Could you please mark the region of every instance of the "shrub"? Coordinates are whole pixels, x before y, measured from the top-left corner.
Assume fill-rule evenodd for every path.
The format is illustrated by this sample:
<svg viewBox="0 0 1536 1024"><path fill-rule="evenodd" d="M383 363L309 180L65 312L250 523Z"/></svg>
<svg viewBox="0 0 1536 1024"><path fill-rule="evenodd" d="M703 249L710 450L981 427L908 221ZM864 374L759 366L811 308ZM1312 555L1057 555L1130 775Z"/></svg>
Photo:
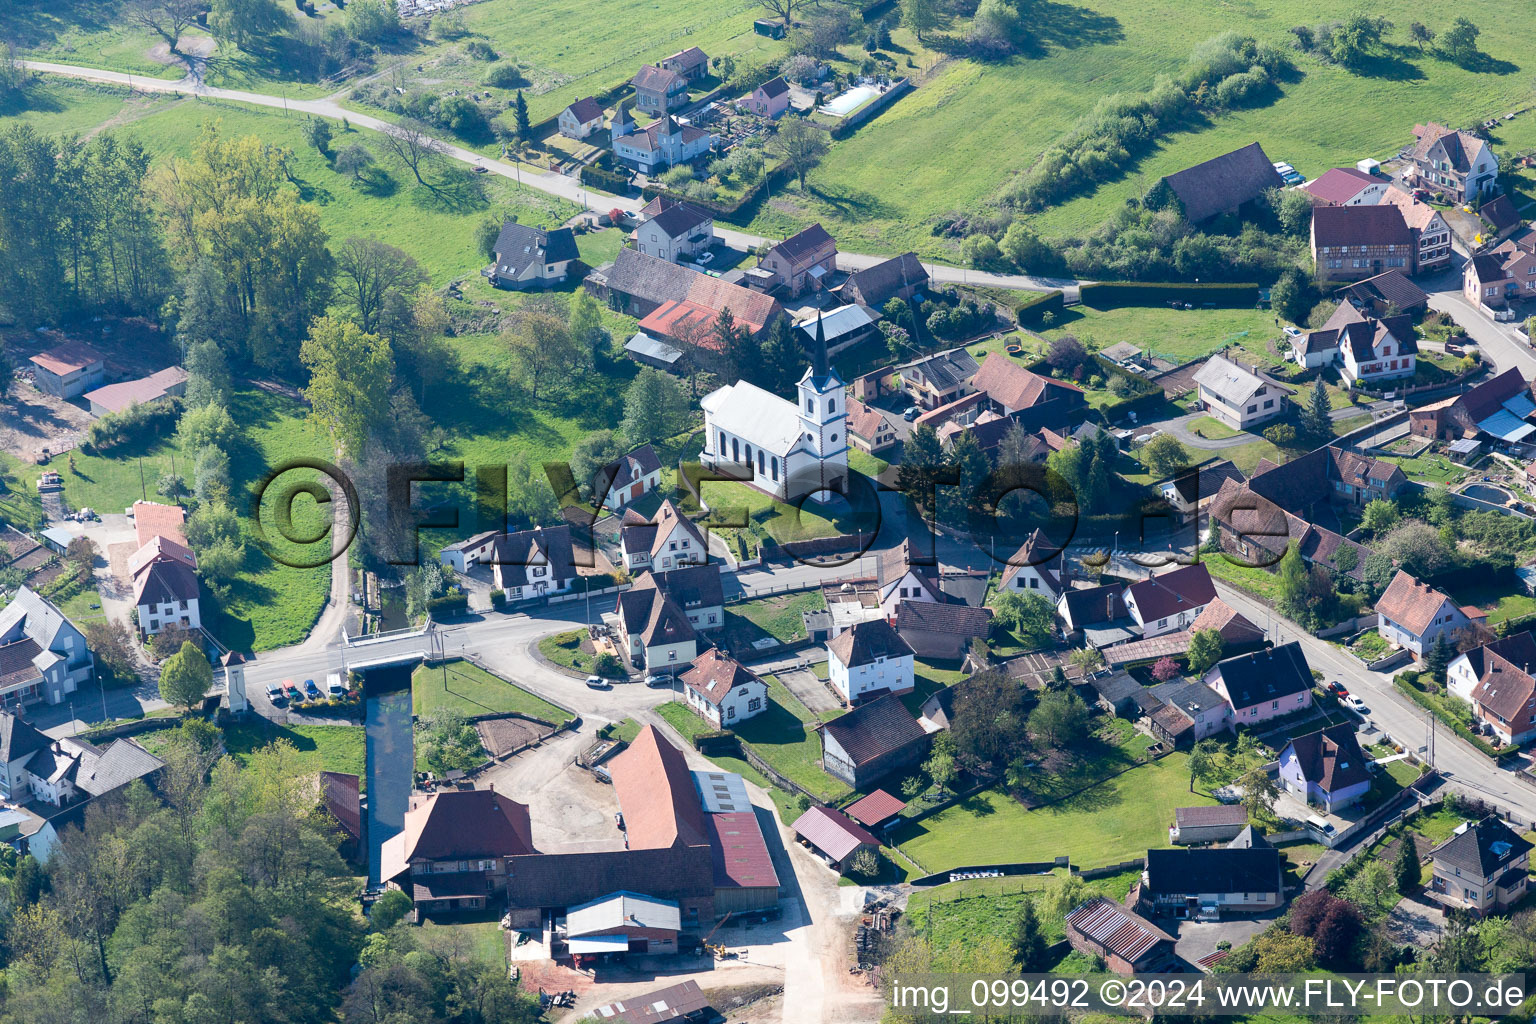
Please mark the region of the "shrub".
<svg viewBox="0 0 1536 1024"><path fill-rule="evenodd" d="M457 592L433 598L427 602L428 611L435 618L443 616L462 614L467 611L468 595L462 592Z"/></svg>
<svg viewBox="0 0 1536 1024"><path fill-rule="evenodd" d="M512 89L527 86L529 82L522 70L514 61L500 61L488 68L481 81L484 85L490 87Z"/></svg>
<svg viewBox="0 0 1536 1024"><path fill-rule="evenodd" d="M596 657L593 664L594 673L605 678L621 678L627 675L623 664L615 655L606 652Z"/></svg>
<svg viewBox="0 0 1536 1024"><path fill-rule="evenodd" d="M1059 289L1037 295L1020 303L1015 310L1018 323L1023 326L1048 327L1046 317L1053 319L1064 309L1064 295Z"/></svg>
<svg viewBox="0 0 1536 1024"><path fill-rule="evenodd" d="M491 45L483 39L475 39L464 45L465 52L471 57L478 60L493 61L497 60L499 56Z"/></svg>

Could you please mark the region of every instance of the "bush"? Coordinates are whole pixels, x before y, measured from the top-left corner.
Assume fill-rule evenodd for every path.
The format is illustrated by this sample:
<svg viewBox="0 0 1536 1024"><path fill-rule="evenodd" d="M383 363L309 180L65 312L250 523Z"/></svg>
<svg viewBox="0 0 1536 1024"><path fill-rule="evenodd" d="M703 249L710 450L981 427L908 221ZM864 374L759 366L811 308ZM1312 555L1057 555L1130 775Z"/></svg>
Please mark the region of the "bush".
<svg viewBox="0 0 1536 1024"><path fill-rule="evenodd" d="M521 88L530 84L521 68L513 61L500 61L490 67L482 78L482 82L485 86L490 87L509 89Z"/></svg>
<svg viewBox="0 0 1536 1024"><path fill-rule="evenodd" d="M1064 310L1064 294L1060 289L1040 294L1022 302L1016 307L1015 311L1018 322L1021 326L1041 327L1046 325L1045 316L1055 317Z"/></svg>
<svg viewBox="0 0 1536 1024"><path fill-rule="evenodd" d="M475 39L464 45L465 52L471 57L478 60L493 61L497 60L499 56L491 45L483 39Z"/></svg>
<svg viewBox="0 0 1536 1024"><path fill-rule="evenodd" d="M606 652L596 657L593 664L594 673L605 678L624 678L627 673L621 661L615 655Z"/></svg>
<svg viewBox="0 0 1536 1024"><path fill-rule="evenodd" d="M462 614L467 611L468 595L462 592L457 592L433 598L427 602L428 612L435 618Z"/></svg>

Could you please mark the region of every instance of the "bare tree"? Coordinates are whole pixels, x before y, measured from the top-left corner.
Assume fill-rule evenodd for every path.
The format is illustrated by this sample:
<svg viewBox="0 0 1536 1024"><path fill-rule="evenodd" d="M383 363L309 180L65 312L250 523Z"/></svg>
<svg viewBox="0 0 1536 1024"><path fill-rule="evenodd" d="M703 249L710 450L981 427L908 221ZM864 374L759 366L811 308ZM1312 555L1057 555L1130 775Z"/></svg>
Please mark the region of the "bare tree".
<svg viewBox="0 0 1536 1024"><path fill-rule="evenodd" d="M345 240L336 250L336 270L343 283L342 289L356 310L359 324L364 332L374 333L385 301L393 293L407 294L428 281L427 275L413 258L402 250L374 239L353 236Z"/></svg>
<svg viewBox="0 0 1536 1024"><path fill-rule="evenodd" d="M820 0L755 0L756 4L774 16L780 18L786 27L791 26L794 12L808 6L815 6Z"/></svg>
<svg viewBox="0 0 1536 1024"><path fill-rule="evenodd" d="M163 38L172 52L176 52L180 34L197 20L198 16L206 12L207 4L202 0L135 0L124 8L124 13L129 21L153 32Z"/></svg>
<svg viewBox="0 0 1536 1024"><path fill-rule="evenodd" d="M787 162L798 178L801 190L805 189L807 172L829 151L828 133L799 117L785 120L777 134L777 146Z"/></svg>
<svg viewBox="0 0 1536 1024"><path fill-rule="evenodd" d="M428 133L426 126L416 121L408 120L383 130L384 147L409 169L419 184L431 187L422 177L422 168L429 165L446 152L446 148Z"/></svg>

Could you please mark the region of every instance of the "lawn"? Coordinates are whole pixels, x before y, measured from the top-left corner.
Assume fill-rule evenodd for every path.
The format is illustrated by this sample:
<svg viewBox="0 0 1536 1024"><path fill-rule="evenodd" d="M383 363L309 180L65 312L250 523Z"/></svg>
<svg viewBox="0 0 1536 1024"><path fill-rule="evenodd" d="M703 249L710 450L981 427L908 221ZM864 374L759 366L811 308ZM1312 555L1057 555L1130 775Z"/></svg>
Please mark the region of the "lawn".
<svg viewBox="0 0 1536 1024"><path fill-rule="evenodd" d="M1186 754L1177 753L1138 767L1055 804L1028 811L1018 800L997 789L986 790L895 833L899 848L930 872L970 865L1052 860L1064 855L1079 869L1119 862L1168 845L1167 832L1176 807L1213 803L1207 796L1190 792Z"/></svg>
<svg viewBox="0 0 1536 1024"><path fill-rule="evenodd" d="M472 663L456 659L437 666L421 665L412 675L412 715L421 716L439 709L449 709L466 716L494 713L516 712L555 724L568 720L570 714L508 681L494 675Z"/></svg>
<svg viewBox="0 0 1536 1024"><path fill-rule="evenodd" d="M1160 306L1130 307L1102 310L1079 305L1059 313L1054 328L1043 335L1050 340L1069 333L1076 336L1091 350L1100 350L1124 341L1143 349L1146 354L1182 364L1207 356L1229 345L1242 346L1252 359L1267 363L1275 359L1266 347L1266 340L1279 332L1271 312L1258 309L1216 309L1176 310Z"/></svg>
<svg viewBox="0 0 1536 1024"><path fill-rule="evenodd" d="M1422 482L1442 484L1459 482L1467 471L1441 456L1427 454L1416 458L1393 456L1382 456L1383 460L1397 465L1412 479Z"/></svg>
<svg viewBox="0 0 1536 1024"><path fill-rule="evenodd" d="M278 726L260 718L227 724L223 727L226 750L243 764L247 763L251 753L279 739L288 740L297 748L306 767L313 771L325 770L358 775L362 779L366 779L365 760L365 730L359 726L324 726L312 725Z"/></svg>
<svg viewBox="0 0 1536 1024"><path fill-rule="evenodd" d="M726 616L743 619L758 631L784 644L805 636L802 614L806 612L826 609L826 603L821 591L817 589L793 594L774 595L742 601L729 606Z"/></svg>
<svg viewBox="0 0 1536 1024"><path fill-rule="evenodd" d="M1500 623L1536 615L1536 598L1523 590L1511 592L1502 584L1457 589L1456 597L1462 605L1470 605L1489 610L1489 627L1496 626Z"/></svg>
<svg viewBox="0 0 1536 1024"><path fill-rule="evenodd" d="M1273 602L1279 600L1279 579L1268 567L1249 567L1234 561L1238 556L1221 553L1207 555L1201 559L1210 575L1264 600Z"/></svg>
<svg viewBox="0 0 1536 1024"><path fill-rule="evenodd" d="M742 529L728 524L747 520L746 531L756 538L770 537L781 543L844 535L857 532L856 515L848 502L839 497L826 505L808 499L799 507L781 502L765 493L738 481L709 481L700 485L703 503L709 510L708 521L715 523L710 528L726 534ZM691 494L683 504L686 509L693 510Z"/></svg>
<svg viewBox="0 0 1536 1024"><path fill-rule="evenodd" d="M1209 416L1203 416L1191 421L1188 425L1188 429L1197 436L1210 440L1218 440L1238 436L1242 431L1236 429Z"/></svg>
<svg viewBox="0 0 1536 1024"><path fill-rule="evenodd" d="M542 638L538 645L540 653L550 661L557 665L578 671L588 671L594 661L593 655L581 651L580 647L587 634L586 628L565 631Z"/></svg>
<svg viewBox="0 0 1536 1024"><path fill-rule="evenodd" d="M1034 900L1063 873L1056 871L1047 874L962 880L913 891L907 906L908 920L915 932L940 948L984 936L1012 941L1018 915L1024 902ZM1095 879L1087 883L1090 890L1118 902L1123 899L1140 873L1128 872ZM1059 918L1037 913L1043 931L1049 942L1064 939L1064 922Z"/></svg>
<svg viewBox="0 0 1536 1024"><path fill-rule="evenodd" d="M501 928L499 920L469 921L442 923L429 920L422 922L423 936L434 934L434 938L450 938L455 944L462 942L474 959L505 967L509 954L510 933Z"/></svg>

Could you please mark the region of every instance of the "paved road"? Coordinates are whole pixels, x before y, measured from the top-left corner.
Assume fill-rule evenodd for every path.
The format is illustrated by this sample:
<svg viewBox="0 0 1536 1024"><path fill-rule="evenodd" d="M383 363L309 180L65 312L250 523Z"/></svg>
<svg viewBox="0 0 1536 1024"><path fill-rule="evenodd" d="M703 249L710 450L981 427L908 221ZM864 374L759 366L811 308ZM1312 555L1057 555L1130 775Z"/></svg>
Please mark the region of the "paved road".
<svg viewBox="0 0 1536 1024"><path fill-rule="evenodd" d="M316 100L302 100L240 90L211 87L192 75L175 81L134 76L122 72L37 61L21 61L26 68L42 73L127 86L139 91L200 96L276 108L340 120L378 132L392 127L387 121L341 106L334 96ZM636 214L641 204L629 197L619 197L584 186L576 179L524 163L494 159L438 139L448 157L517 181L521 184L590 208L605 210L617 208ZM984 285L1009 289L1043 291L1061 288L1074 297L1079 286L1087 282L1074 279L1014 274L999 274L932 263L923 264L933 280L944 283ZM773 239L716 226L716 235L728 245L749 251ZM897 254L879 255L839 252L838 263L845 270L860 270L877 264Z"/></svg>

